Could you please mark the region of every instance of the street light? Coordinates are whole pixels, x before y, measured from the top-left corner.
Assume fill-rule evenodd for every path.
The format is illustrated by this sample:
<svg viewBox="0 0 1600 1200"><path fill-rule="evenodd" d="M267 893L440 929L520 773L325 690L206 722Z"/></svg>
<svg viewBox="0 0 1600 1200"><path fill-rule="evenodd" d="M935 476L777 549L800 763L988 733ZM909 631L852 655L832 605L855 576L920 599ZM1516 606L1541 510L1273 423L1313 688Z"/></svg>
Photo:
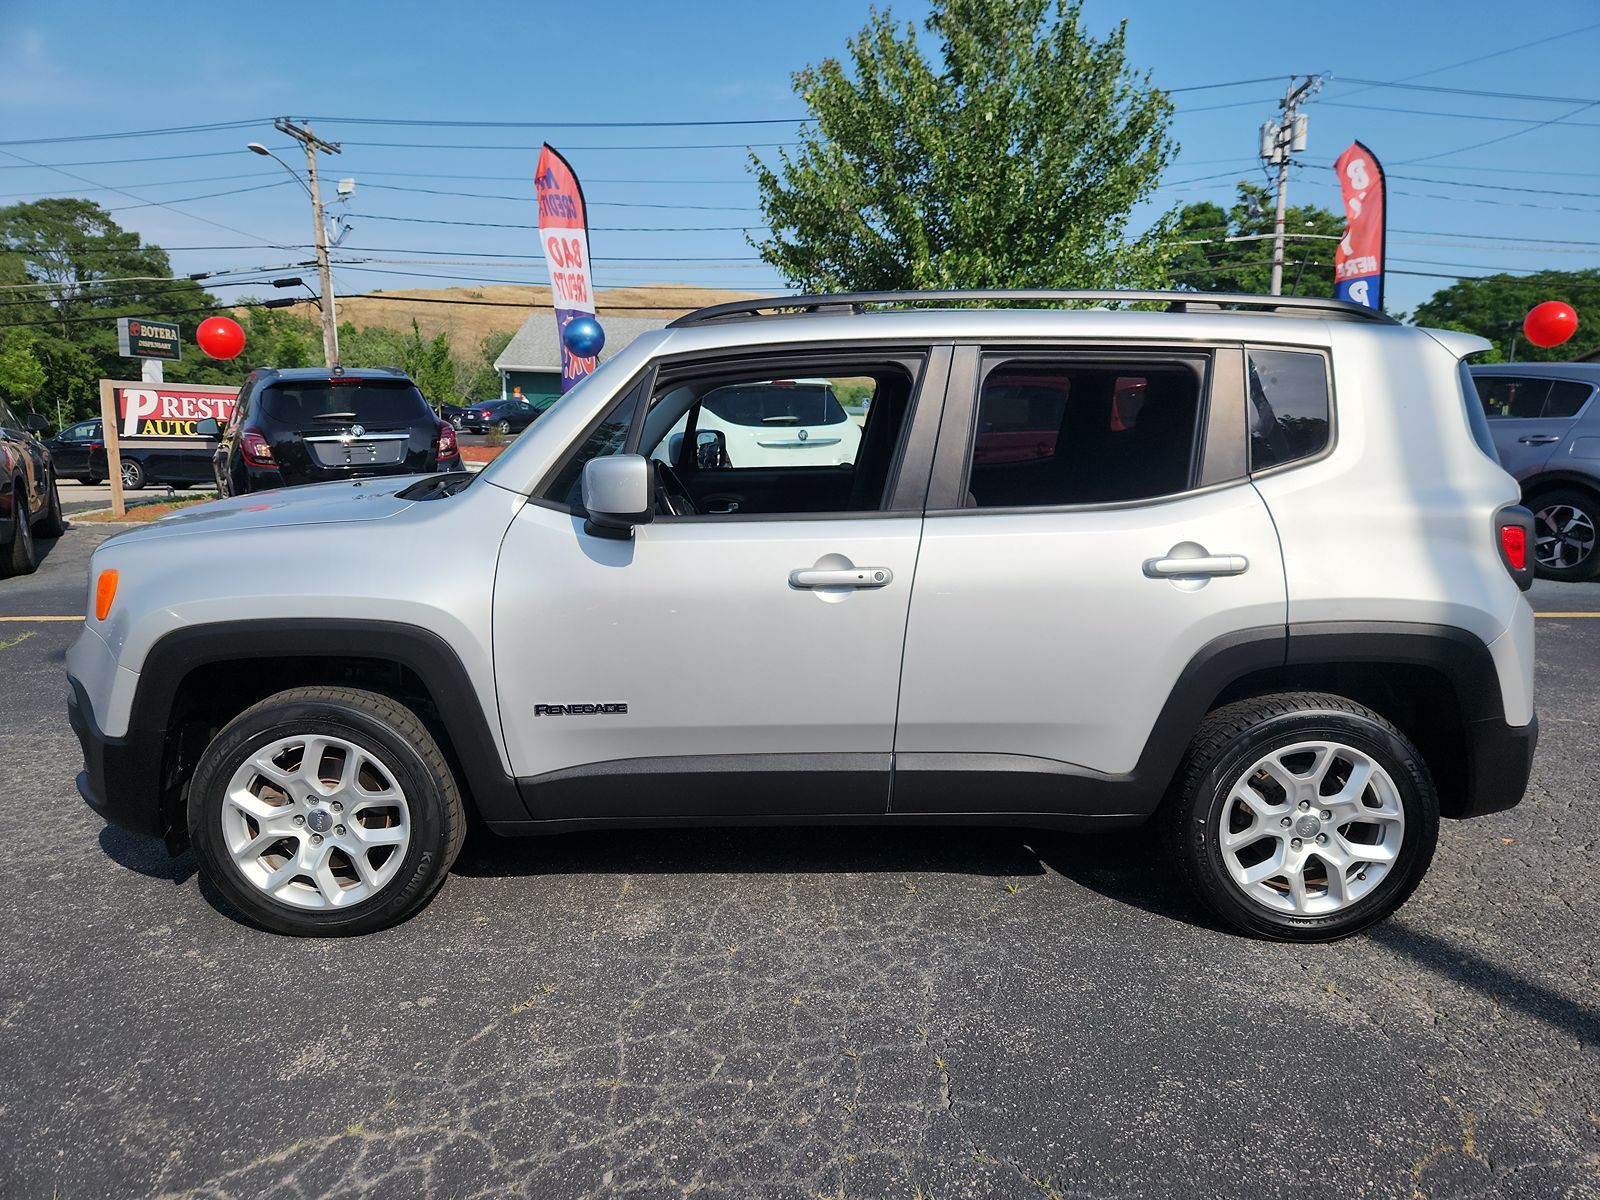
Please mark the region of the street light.
<svg viewBox="0 0 1600 1200"><path fill-rule="evenodd" d="M324 212L318 187L316 153L319 149L338 153L338 147L315 137L309 130L295 125L285 117L274 122L276 128L302 142L306 149L309 185L297 172L262 143L248 142L245 148L255 154L271 158L292 175L310 197L313 211L315 247L321 286L321 313L325 360L329 368L339 366L339 357L334 292L328 255L328 242Z"/></svg>

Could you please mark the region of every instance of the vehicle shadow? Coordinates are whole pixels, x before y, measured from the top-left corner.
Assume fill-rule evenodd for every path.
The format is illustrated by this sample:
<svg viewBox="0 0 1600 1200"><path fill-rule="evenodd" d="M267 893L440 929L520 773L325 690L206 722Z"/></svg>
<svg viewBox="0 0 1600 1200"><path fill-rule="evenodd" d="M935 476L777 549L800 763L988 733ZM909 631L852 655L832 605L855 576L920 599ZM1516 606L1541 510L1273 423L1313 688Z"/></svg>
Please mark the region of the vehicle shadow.
<svg viewBox="0 0 1600 1200"><path fill-rule="evenodd" d="M1407 958L1436 975L1485 996L1495 1004L1515 1010L1566 1033L1588 1046L1600 1045L1600 1008L1583 1005L1453 942L1391 920L1372 929L1366 936L1381 946Z"/></svg>
<svg viewBox="0 0 1600 1200"><path fill-rule="evenodd" d="M103 827L99 836L99 844L106 855L120 866L149 878L164 880L180 886L196 874L197 867L193 853L187 850L175 857L170 855L161 839L133 834L108 824Z"/></svg>
<svg viewBox="0 0 1600 1200"><path fill-rule="evenodd" d="M34 543L36 561L41 567L63 538L58 537L47 538L36 536Z"/></svg>
<svg viewBox="0 0 1600 1200"><path fill-rule="evenodd" d="M1218 928L1168 870L1146 831L1069 834L1033 829L953 826L864 826L735 827L604 830L525 838L499 837L480 829L473 829L452 871L467 878L605 873L679 874L950 873L1008 878L1038 876L1051 870L1108 899L1190 925Z"/></svg>

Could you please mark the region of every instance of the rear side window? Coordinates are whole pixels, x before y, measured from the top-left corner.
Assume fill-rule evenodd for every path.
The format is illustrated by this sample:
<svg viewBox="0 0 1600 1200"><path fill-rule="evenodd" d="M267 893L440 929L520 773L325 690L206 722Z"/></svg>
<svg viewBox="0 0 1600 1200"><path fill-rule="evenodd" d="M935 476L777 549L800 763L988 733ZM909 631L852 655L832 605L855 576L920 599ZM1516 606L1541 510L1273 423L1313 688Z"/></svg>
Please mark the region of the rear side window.
<svg viewBox="0 0 1600 1200"><path fill-rule="evenodd" d="M1576 416L1593 393L1594 389L1589 385L1574 381L1557 380L1552 382L1550 393L1547 398L1543 415L1547 418L1571 418Z"/></svg>
<svg viewBox="0 0 1600 1200"><path fill-rule="evenodd" d="M1060 362L1021 359L998 362L986 373L981 389L968 480L970 507L1048 507L1142 500L1182 492L1191 485L1201 393L1201 364L1173 361L1141 363L1083 360Z"/></svg>
<svg viewBox="0 0 1600 1200"><path fill-rule="evenodd" d="M1330 403L1326 360L1320 353L1278 350L1250 350L1247 357L1248 367L1250 439L1250 468L1254 472L1314 456L1328 447L1331 427Z"/></svg>
<svg viewBox="0 0 1600 1200"><path fill-rule="evenodd" d="M702 401L704 407L724 422L750 427L777 426L808 426L842 424L849 420L828 381L767 381L725 387L709 392Z"/></svg>
<svg viewBox="0 0 1600 1200"><path fill-rule="evenodd" d="M271 420L294 426L314 426L320 423L355 422L370 426L407 425L432 416L432 411L415 385L406 380L351 379L337 382L324 381L286 382L270 385L262 394L261 409Z"/></svg>
<svg viewBox="0 0 1600 1200"><path fill-rule="evenodd" d="M1498 375L1475 375L1474 382L1484 413L1490 419L1569 419L1577 416L1594 392L1594 387L1583 382L1524 376Z"/></svg>

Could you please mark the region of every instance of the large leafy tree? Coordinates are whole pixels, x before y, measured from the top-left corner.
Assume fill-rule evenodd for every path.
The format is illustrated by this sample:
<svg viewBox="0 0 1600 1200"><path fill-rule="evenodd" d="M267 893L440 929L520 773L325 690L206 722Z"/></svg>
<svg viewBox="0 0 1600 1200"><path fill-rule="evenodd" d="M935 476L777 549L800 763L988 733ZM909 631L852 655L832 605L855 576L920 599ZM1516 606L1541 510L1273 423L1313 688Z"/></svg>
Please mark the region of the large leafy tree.
<svg viewBox="0 0 1600 1200"><path fill-rule="evenodd" d="M78 198L54 198L0 208L0 280L29 286L7 289L0 301L0 349L25 336L47 377L36 401L46 410L69 420L98 411L98 378L137 375L137 365L117 353L116 317L135 316L178 322L191 349L194 328L214 308L215 300L191 279L174 279L167 254L158 247L143 244L138 234L123 230L99 204ZM182 362L165 364L166 375L175 381L237 382L239 368L213 362L192 349Z"/></svg>
<svg viewBox="0 0 1600 1200"><path fill-rule="evenodd" d="M1153 194L1159 175L1178 149L1167 132L1173 109L1167 97L1128 66L1123 25L1099 41L1085 32L1079 0L935 0L925 28L939 44L931 61L915 29L877 11L848 46L848 64L831 58L797 73L794 86L812 114L795 152L783 151L774 166L752 160L770 233L751 242L792 285L808 290L864 290L897 288L1154 285L1165 281L1166 223L1158 220L1139 237L1127 237L1130 209Z"/></svg>
<svg viewBox="0 0 1600 1200"><path fill-rule="evenodd" d="M1419 325L1450 328L1478 334L1494 342L1496 348L1477 361L1500 361L1509 356L1515 339L1515 358L1519 361L1572 361L1600 348L1600 319L1583 319L1588 308L1600 318L1600 268L1575 271L1545 271L1517 276L1502 274L1462 280L1442 289L1417 308L1412 319ZM1522 332L1522 321L1532 307L1547 300L1565 301L1578 311L1581 320L1573 338L1561 346L1544 349L1531 345Z"/></svg>
<svg viewBox="0 0 1600 1200"><path fill-rule="evenodd" d="M1240 181L1235 204L1227 209L1213 202L1188 204L1179 212L1173 234L1176 249L1171 268L1175 285L1203 291L1267 294L1270 286L1275 208L1272 192L1264 187ZM1328 297L1333 294L1335 249L1346 225L1341 214L1311 205L1291 206L1286 212L1283 292L1289 295Z"/></svg>

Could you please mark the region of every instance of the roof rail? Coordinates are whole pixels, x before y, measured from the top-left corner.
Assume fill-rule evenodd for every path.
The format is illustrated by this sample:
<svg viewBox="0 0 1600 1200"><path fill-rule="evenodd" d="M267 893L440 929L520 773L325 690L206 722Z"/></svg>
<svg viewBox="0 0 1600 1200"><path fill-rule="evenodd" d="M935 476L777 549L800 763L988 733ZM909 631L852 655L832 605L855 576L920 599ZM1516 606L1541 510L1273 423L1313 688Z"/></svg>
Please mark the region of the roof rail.
<svg viewBox="0 0 1600 1200"><path fill-rule="evenodd" d="M1383 312L1346 301L1324 298L1179 291L1018 289L954 290L913 290L779 296L728 302L702 308L671 321L667 328L691 327L729 319L756 317L769 312L795 312L807 314L860 313L868 306L937 304L946 305L970 304L975 301L1006 301L1036 303L1077 302L1164 303L1167 311L1244 311L1318 316L1331 319L1360 320L1388 324L1399 323Z"/></svg>

